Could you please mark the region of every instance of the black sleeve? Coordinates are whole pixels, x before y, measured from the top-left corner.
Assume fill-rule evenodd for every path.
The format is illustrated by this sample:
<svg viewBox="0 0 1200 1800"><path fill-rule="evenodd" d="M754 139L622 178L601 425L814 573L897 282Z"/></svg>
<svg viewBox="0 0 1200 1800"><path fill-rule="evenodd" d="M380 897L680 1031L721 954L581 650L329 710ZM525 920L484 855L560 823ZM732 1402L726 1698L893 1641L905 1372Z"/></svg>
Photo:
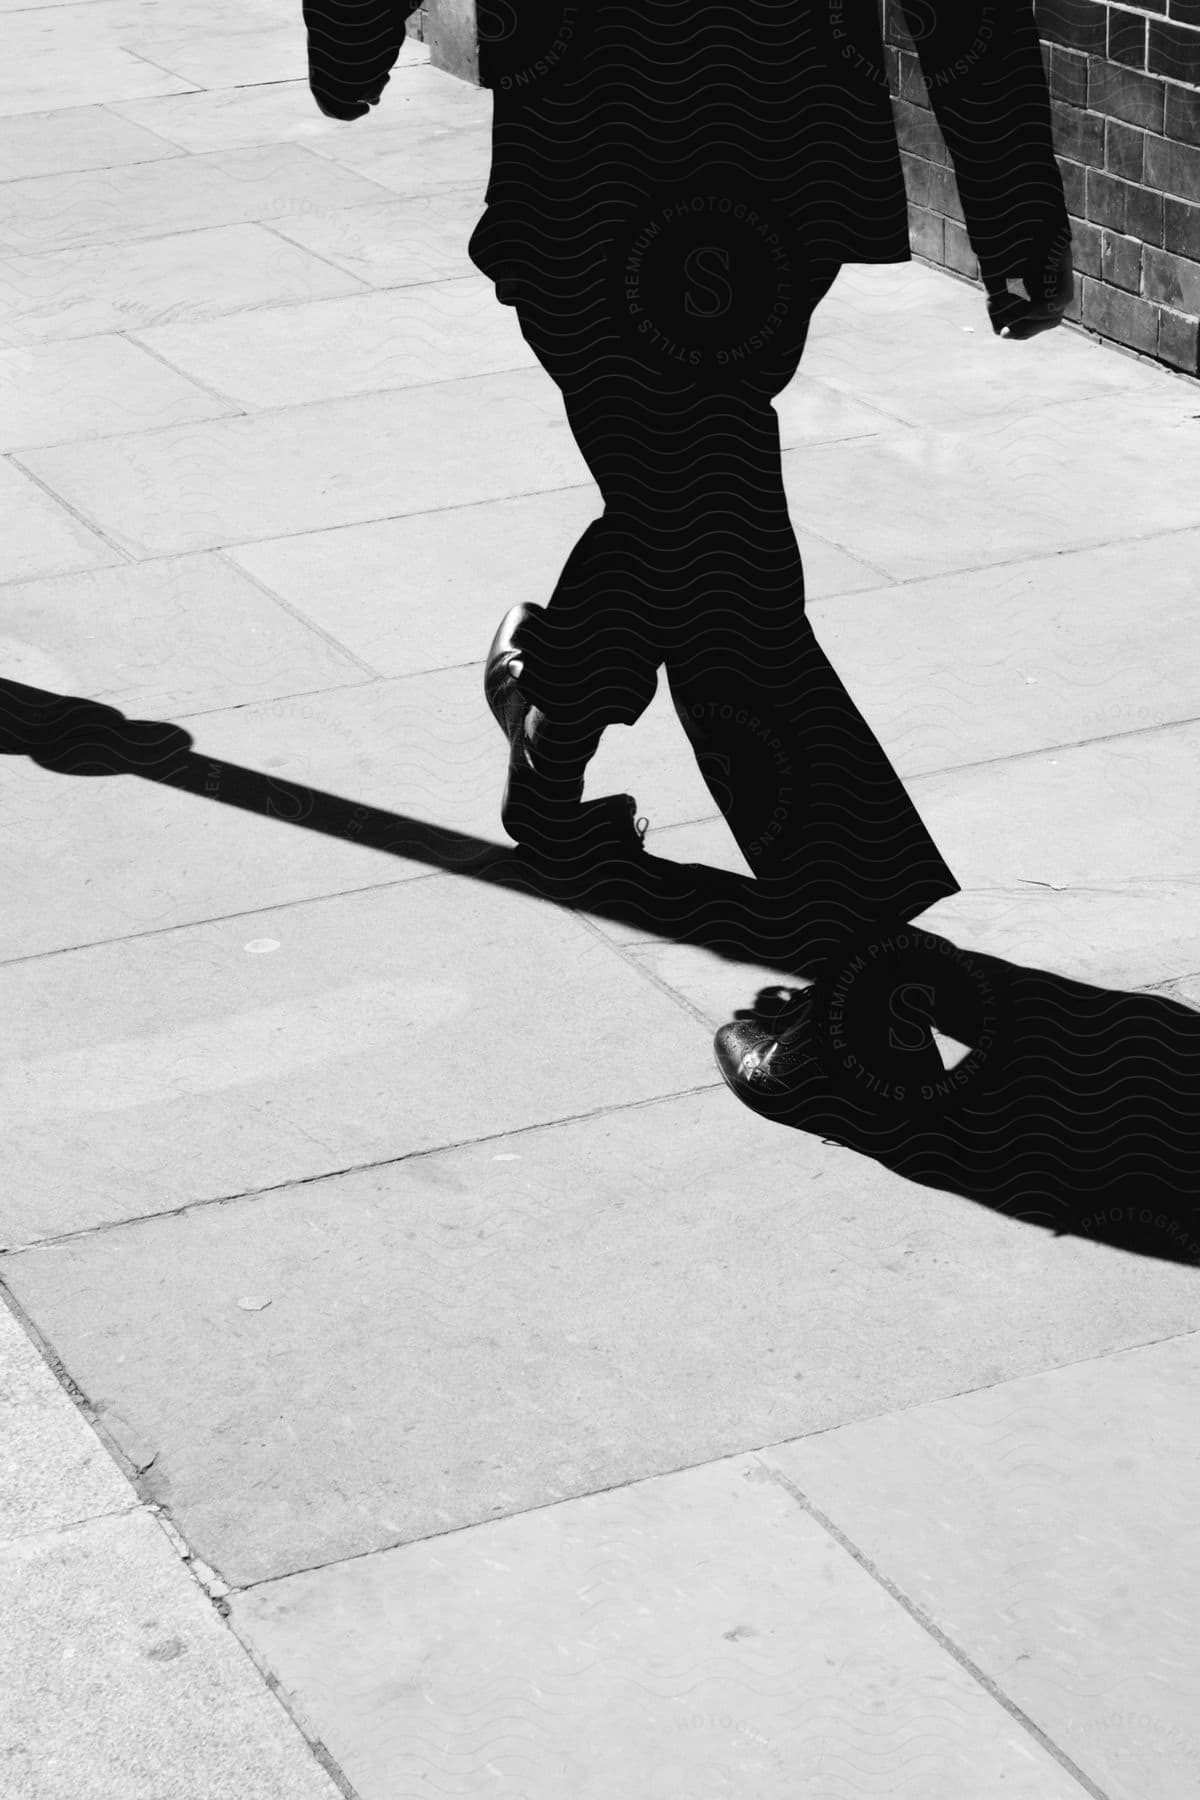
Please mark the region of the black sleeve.
<svg viewBox="0 0 1200 1800"><path fill-rule="evenodd" d="M1032 0L899 0L899 9L910 29L931 105L951 158L966 228L985 282L1020 276L1028 261L1064 233L1070 242L1070 225L1061 175L1054 154L1050 100Z"/></svg>
<svg viewBox="0 0 1200 1800"><path fill-rule="evenodd" d="M379 99L404 42L406 18L419 7L421 0L301 0L307 34L310 90L322 112L331 117L349 121L364 116Z"/></svg>

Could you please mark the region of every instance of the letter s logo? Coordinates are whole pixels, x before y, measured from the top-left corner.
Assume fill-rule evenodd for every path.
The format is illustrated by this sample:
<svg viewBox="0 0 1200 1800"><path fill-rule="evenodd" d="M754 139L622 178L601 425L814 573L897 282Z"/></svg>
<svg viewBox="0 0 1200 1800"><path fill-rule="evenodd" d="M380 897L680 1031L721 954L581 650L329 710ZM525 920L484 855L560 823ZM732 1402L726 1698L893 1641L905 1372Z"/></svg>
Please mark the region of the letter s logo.
<svg viewBox="0 0 1200 1800"><path fill-rule="evenodd" d="M516 9L511 0L477 0L476 13L477 34L480 42L489 45L503 43L515 37L518 26Z"/></svg>
<svg viewBox="0 0 1200 1800"><path fill-rule="evenodd" d="M936 8L930 4L928 0L906 0L903 9L905 22L914 45L924 42L931 38L937 30L938 21Z"/></svg>
<svg viewBox="0 0 1200 1800"><path fill-rule="evenodd" d="M910 1026L910 1033L902 1035L889 1026L888 1042L893 1050L917 1051L928 1041L930 1027L934 1023L933 1010L935 999L935 990L927 985L908 983L893 991L889 1007L892 1018ZM911 996L919 996L925 1003L924 1008L914 1002Z"/></svg>
<svg viewBox="0 0 1200 1800"><path fill-rule="evenodd" d="M732 769L732 762L729 756L715 750L703 750L695 756L697 764L708 788L724 817L728 818L734 812L735 798L729 779Z"/></svg>
<svg viewBox="0 0 1200 1800"><path fill-rule="evenodd" d="M684 265L687 284L684 309L693 316L716 318L729 312L733 297L733 288L725 277L730 267L729 251L719 244L696 248L688 254ZM701 306L692 296L698 287L701 293L711 297L712 304ZM721 273L710 267L706 267L702 259L707 257L715 259ZM711 285L706 286L699 277L708 275Z"/></svg>

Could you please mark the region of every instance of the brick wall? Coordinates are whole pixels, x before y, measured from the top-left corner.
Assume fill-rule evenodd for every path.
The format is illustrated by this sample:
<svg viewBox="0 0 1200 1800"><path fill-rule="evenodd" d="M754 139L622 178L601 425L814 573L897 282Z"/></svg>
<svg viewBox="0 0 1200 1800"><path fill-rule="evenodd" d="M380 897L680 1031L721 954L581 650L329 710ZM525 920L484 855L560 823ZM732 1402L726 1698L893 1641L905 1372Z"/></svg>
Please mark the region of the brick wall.
<svg viewBox="0 0 1200 1800"><path fill-rule="evenodd" d="M1072 222L1077 293L1069 317L1089 330L1194 376L1200 369L1200 0L1036 0L1036 15L1051 95L1056 152ZM885 31L889 74L908 190L913 253L978 280L978 267L963 226L949 161L896 0L887 0Z"/></svg>
<svg viewBox="0 0 1200 1800"><path fill-rule="evenodd" d="M1194 376L1200 376L1200 0L1034 0L1051 97L1056 150L1072 224L1077 292L1069 317L1084 328ZM897 0L883 0L889 80L907 184L913 253L978 281L978 267L963 225L951 168ZM428 5L408 21L411 34L431 39Z"/></svg>

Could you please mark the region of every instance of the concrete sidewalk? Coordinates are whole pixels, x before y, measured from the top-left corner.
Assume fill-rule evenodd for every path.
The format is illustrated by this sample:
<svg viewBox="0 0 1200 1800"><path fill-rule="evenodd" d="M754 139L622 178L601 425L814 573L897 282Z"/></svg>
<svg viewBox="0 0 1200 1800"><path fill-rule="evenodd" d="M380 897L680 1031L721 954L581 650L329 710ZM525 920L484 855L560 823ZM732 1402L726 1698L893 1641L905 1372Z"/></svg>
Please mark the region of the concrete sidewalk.
<svg viewBox="0 0 1200 1800"><path fill-rule="evenodd" d="M505 750L481 696L482 655L505 608L546 594L598 499L552 386L465 255L487 174L490 98L432 69L411 43L376 114L356 126L324 120L309 97L298 5L92 2L8 10L0 121L0 624L11 733L35 735L59 695L99 701L76 774L26 753L5 757L0 1196L0 1790L15 1800L396 1800L415 1794L536 1800L896 1799L1183 1800L1200 1789L1197 1489L1200 1247L1143 1254L1047 1230L745 1111L717 1078L711 1034L779 973L496 882ZM778 403L816 633L891 755L965 890L922 920L958 944L1096 986L1199 1005L1200 386L1065 329L1023 346L993 339L980 291L920 265L847 269L816 317L801 373ZM657 853L743 870L662 691L637 728L607 734L589 788L636 793ZM144 721L141 773L120 759L125 720Z"/></svg>

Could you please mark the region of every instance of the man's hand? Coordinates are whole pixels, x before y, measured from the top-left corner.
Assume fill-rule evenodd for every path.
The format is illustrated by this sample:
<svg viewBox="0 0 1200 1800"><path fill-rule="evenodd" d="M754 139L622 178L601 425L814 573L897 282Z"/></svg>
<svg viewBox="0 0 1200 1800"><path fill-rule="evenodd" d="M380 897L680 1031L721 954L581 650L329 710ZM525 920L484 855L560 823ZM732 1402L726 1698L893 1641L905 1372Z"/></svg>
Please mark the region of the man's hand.
<svg viewBox="0 0 1200 1800"><path fill-rule="evenodd" d="M302 0L303 16L308 35L309 86L318 106L326 116L348 122L361 118L378 103L404 43L406 18L419 6L421 0Z"/></svg>
<svg viewBox="0 0 1200 1800"><path fill-rule="evenodd" d="M1020 278L1025 290L1023 295L1014 279L987 279L989 317L995 334L1005 338L1027 339L1059 326L1074 297L1075 283L1069 224L1048 239L1044 237L1034 248Z"/></svg>

